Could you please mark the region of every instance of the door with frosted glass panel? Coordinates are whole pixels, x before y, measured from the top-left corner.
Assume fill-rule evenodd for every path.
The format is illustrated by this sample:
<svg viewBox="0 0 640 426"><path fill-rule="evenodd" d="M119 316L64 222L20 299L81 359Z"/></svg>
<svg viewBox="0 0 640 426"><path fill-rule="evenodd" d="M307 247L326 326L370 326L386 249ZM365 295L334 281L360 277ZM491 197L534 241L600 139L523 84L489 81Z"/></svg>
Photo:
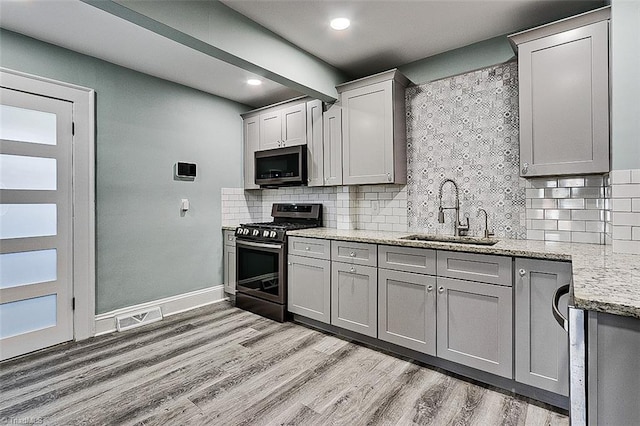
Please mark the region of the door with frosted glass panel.
<svg viewBox="0 0 640 426"><path fill-rule="evenodd" d="M73 339L71 244L72 240L72 158L72 103L2 88L0 94L0 359L7 359Z"/></svg>

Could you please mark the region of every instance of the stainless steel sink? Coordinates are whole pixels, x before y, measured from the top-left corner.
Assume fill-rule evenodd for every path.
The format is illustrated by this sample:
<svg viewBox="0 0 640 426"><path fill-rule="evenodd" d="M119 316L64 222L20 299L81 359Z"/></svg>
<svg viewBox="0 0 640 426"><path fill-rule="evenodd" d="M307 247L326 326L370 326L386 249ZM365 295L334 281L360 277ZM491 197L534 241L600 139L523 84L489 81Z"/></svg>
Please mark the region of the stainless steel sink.
<svg viewBox="0 0 640 426"><path fill-rule="evenodd" d="M495 239L490 238L486 238L463 236L450 236L434 235L414 234L405 237L401 237L400 239L407 240L421 241L432 242L441 242L463 244L482 245L486 245L490 246L495 244L500 241Z"/></svg>

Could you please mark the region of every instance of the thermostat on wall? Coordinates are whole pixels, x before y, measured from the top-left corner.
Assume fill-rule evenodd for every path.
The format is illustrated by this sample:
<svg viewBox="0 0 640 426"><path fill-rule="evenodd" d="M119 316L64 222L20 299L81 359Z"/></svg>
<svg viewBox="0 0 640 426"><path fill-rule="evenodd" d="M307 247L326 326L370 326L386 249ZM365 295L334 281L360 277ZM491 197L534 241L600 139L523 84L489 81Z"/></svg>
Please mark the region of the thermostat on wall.
<svg viewBox="0 0 640 426"><path fill-rule="evenodd" d="M177 162L175 169L176 177L194 179L196 176L196 164L194 163Z"/></svg>

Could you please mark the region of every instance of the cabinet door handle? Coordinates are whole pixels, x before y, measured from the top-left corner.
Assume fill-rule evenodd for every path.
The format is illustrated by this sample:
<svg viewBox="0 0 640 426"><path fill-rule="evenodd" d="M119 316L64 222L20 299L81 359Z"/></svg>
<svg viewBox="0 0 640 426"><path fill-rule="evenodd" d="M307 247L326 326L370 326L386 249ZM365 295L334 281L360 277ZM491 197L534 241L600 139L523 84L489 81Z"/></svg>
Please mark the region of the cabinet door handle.
<svg viewBox="0 0 640 426"><path fill-rule="evenodd" d="M522 278L523 277L526 275L526 270L524 269L519 269L519 274Z"/></svg>
<svg viewBox="0 0 640 426"><path fill-rule="evenodd" d="M351 267L350 270L351 273L354 273L355 272L355 268L353 267Z"/></svg>
<svg viewBox="0 0 640 426"><path fill-rule="evenodd" d="M429 292L433 291L433 287L434 286L430 285L427 287L427 291Z"/></svg>
<svg viewBox="0 0 640 426"><path fill-rule="evenodd" d="M524 162L523 165L522 170L522 174L524 175L528 173L529 162L528 164L528 162Z"/></svg>
<svg viewBox="0 0 640 426"><path fill-rule="evenodd" d="M305 250L308 251L310 250L310 247L306 246L308 247L305 247Z"/></svg>
<svg viewBox="0 0 640 426"><path fill-rule="evenodd" d="M387 173L387 179L390 183L391 179L391 174L389 173Z"/></svg>
<svg viewBox="0 0 640 426"><path fill-rule="evenodd" d="M351 251L349 255L351 256L349 257L355 257L355 252Z"/></svg>
<svg viewBox="0 0 640 426"><path fill-rule="evenodd" d="M439 293L443 293L445 289L443 286L440 286L438 289Z"/></svg>
<svg viewBox="0 0 640 426"><path fill-rule="evenodd" d="M288 265L292 265L292 263L290 262L288 262Z"/></svg>

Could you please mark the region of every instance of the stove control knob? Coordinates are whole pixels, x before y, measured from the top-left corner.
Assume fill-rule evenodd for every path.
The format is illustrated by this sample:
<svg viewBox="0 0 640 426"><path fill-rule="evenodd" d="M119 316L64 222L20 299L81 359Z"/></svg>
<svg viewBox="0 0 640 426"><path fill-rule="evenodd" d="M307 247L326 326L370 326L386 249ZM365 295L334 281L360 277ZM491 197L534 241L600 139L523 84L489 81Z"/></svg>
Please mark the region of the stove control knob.
<svg viewBox="0 0 640 426"><path fill-rule="evenodd" d="M250 229L244 228L243 230L243 234L246 235L248 235L250 231L248 230Z"/></svg>
<svg viewBox="0 0 640 426"><path fill-rule="evenodd" d="M275 238L277 234L276 231L270 231L269 233L269 237L274 238Z"/></svg>
<svg viewBox="0 0 640 426"><path fill-rule="evenodd" d="M263 237L268 238L270 234L270 231L264 230L263 233Z"/></svg>
<svg viewBox="0 0 640 426"><path fill-rule="evenodd" d="M260 234L259 230L253 230L252 235L255 236L259 236L259 232Z"/></svg>

